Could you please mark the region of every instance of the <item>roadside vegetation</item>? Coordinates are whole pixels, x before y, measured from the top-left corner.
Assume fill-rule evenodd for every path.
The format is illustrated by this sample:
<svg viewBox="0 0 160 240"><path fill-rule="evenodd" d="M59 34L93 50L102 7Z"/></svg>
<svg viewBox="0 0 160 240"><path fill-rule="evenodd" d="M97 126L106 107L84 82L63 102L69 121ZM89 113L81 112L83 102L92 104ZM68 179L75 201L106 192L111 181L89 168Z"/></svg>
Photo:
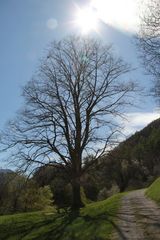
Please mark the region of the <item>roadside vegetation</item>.
<svg viewBox="0 0 160 240"><path fill-rule="evenodd" d="M160 176L159 178L155 180L151 186L147 189L145 195L146 193L146 196L150 198L160 205Z"/></svg>

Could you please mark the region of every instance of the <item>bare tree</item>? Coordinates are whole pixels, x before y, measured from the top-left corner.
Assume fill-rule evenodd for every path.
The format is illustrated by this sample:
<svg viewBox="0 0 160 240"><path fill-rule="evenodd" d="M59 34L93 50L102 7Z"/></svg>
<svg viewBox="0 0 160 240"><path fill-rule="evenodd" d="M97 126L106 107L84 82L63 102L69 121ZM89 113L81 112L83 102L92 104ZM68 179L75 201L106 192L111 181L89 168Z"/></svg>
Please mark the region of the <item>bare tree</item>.
<svg viewBox="0 0 160 240"><path fill-rule="evenodd" d="M140 27L139 34L137 37L138 42L137 40L138 49L140 50L139 54L143 65L147 71L147 73L151 74L154 77L155 81L155 86L154 91L159 98L160 94L160 1L158 0L150 0L144 7L144 12L141 17L141 23Z"/></svg>
<svg viewBox="0 0 160 240"><path fill-rule="evenodd" d="M47 52L47 56L43 59L36 75L24 88L23 94L25 101L24 107L18 114L17 118L9 123L7 128L1 135L1 142L4 148L9 149L13 148L12 156L12 160L19 160L20 164L27 169L33 169L38 166L45 165L53 165L60 168L64 168L70 179L73 191L73 201L72 208L76 209L83 206L80 194L80 183L82 175L91 164L99 159L106 151L108 144L114 144L119 128L115 117L122 117L124 111L124 107L130 104L130 93L134 92L135 88L134 84L123 79L124 75L130 71L130 67L124 63L122 59L114 57L110 46L104 46L99 42L93 39L89 39L78 37L70 37L59 42L53 42L50 46ZM93 155L89 165L85 167L82 159L89 154Z"/></svg>

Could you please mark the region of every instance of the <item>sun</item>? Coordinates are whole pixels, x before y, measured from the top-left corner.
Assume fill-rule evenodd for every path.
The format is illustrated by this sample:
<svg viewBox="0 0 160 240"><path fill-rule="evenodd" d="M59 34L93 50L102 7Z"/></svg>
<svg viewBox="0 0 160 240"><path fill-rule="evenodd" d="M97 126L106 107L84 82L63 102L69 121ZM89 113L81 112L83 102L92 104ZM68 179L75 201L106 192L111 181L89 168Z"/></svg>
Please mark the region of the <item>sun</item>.
<svg viewBox="0 0 160 240"><path fill-rule="evenodd" d="M86 34L90 32L91 31L97 31L98 25L98 17L95 11L90 7L85 7L87 8L80 8L77 10L75 22L76 26L78 26L83 34Z"/></svg>

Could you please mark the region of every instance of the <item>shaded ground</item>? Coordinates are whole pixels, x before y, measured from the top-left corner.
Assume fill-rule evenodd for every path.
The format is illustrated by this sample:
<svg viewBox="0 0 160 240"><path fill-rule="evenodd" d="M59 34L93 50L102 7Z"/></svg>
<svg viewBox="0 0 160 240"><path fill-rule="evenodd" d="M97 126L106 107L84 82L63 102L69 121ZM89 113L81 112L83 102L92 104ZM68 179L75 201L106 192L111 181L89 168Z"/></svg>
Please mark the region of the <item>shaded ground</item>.
<svg viewBox="0 0 160 240"><path fill-rule="evenodd" d="M113 239L116 240L160 240L160 207L155 203L151 200L147 199L144 194L144 190L139 190L131 192L130 193L123 197L122 204L122 206L119 212L118 217L117 228L114 234L113 235Z"/></svg>
<svg viewBox="0 0 160 240"><path fill-rule="evenodd" d="M79 212L74 213L70 212L52 213L41 212L16 214L7 216L0 216L0 240L110 240L113 229L118 227L115 225L117 213L119 210L121 200L124 194L117 194L112 197L102 201L89 204Z"/></svg>

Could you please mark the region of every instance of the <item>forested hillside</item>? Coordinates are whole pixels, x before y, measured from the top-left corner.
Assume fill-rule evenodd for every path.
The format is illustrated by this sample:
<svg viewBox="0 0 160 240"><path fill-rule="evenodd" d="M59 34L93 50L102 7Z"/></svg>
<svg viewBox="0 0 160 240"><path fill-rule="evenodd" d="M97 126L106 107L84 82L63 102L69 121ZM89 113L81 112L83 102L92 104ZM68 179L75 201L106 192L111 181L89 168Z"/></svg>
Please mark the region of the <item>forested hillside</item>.
<svg viewBox="0 0 160 240"><path fill-rule="evenodd" d="M106 171L106 175L111 175L112 181L115 180L121 191L125 191L124 190L129 187L131 188L144 187L152 182L156 177L160 175L160 118L151 123L142 130L136 133L130 137L125 141L119 144L119 146L114 149L110 154L103 159L101 164L103 171L107 170Z"/></svg>

